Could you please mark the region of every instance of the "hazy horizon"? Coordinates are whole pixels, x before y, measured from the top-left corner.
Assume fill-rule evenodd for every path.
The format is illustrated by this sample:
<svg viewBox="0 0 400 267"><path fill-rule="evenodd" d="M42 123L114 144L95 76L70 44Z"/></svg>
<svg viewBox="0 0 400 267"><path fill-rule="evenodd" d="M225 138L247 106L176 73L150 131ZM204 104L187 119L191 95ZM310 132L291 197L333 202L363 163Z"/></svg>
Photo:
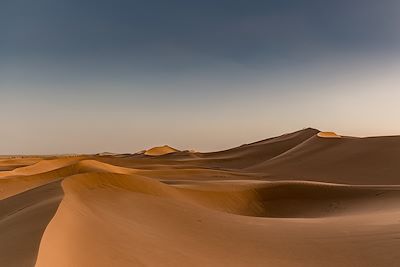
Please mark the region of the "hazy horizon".
<svg viewBox="0 0 400 267"><path fill-rule="evenodd" d="M203 151L221 150L308 127L354 136L399 135L400 65L400 3L394 0L374 1L336 1L328 3L317 1L210 1L106 1L18 0L0 2L0 108L2 125L0 155L19 154L46 154L116 152L135 152L150 147L167 144L176 148Z"/></svg>

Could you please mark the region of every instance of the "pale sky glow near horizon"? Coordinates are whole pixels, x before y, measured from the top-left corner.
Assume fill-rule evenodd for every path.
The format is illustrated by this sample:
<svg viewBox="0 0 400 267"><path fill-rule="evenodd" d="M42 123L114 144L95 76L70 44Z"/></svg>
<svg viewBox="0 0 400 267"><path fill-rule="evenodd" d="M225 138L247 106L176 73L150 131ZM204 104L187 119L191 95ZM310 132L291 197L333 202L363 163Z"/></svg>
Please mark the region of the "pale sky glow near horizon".
<svg viewBox="0 0 400 267"><path fill-rule="evenodd" d="M394 0L372 1L332 1L324 4L316 0L287 1L283 0L257 1L143 1L8 0L0 2L0 117L2 124L0 135L0 154L46 154L114 152L135 152L153 146L168 144L179 149L194 149L198 151L212 151L224 149L309 127L355 136L400 135L400 2Z"/></svg>

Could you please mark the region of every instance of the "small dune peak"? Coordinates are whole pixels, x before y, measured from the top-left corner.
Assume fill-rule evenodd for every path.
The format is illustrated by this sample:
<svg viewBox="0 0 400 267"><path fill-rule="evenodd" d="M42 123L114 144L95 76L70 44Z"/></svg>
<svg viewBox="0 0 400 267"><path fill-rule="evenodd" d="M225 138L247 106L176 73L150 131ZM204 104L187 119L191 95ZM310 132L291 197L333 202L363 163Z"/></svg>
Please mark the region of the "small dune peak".
<svg viewBox="0 0 400 267"><path fill-rule="evenodd" d="M319 137L326 138L340 138L342 137L334 132L320 132L316 135Z"/></svg>
<svg viewBox="0 0 400 267"><path fill-rule="evenodd" d="M305 127L307 128L303 128L302 131L314 131L321 132L317 129L312 127Z"/></svg>
<svg viewBox="0 0 400 267"><path fill-rule="evenodd" d="M158 156L172 153L177 152L179 152L180 151L167 145L162 146L154 147L150 149L145 151L144 154L150 156Z"/></svg>

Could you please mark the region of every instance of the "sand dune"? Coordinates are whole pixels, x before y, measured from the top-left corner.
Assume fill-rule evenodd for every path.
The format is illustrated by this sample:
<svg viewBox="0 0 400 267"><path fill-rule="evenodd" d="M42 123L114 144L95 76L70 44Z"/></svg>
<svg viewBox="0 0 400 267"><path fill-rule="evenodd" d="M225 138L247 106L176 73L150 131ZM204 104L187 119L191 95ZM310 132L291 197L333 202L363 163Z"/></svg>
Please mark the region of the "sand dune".
<svg viewBox="0 0 400 267"><path fill-rule="evenodd" d="M0 266L238 266L398 266L400 262L399 250L400 182L399 178L400 138L396 136L365 138L338 137L331 133L308 128L296 132L218 152L208 153L178 151L167 146L150 149L147 154L123 154L106 153L89 156L40 158L1 158L0 163L0 236Z"/></svg>
<svg viewBox="0 0 400 267"><path fill-rule="evenodd" d="M335 134L337 133L331 132L320 132L316 135L319 137L328 138L339 138L342 136Z"/></svg>
<svg viewBox="0 0 400 267"><path fill-rule="evenodd" d="M361 215L349 214L331 219L299 219L286 221L281 219L271 219L237 215L196 205L176 190L160 183L138 177L104 174L72 176L63 182L65 196L56 215L48 226L42 240L38 257L37 266L121 266L178 266L182 265L207 266L258 266L262 265L283 266L377 266L395 266L392 260L399 260L396 243L384 236L400 228L392 218L398 216L400 210L390 205L388 210L366 210ZM380 247L368 246L367 242L374 242L377 232L381 232ZM368 193L362 192L361 197L366 197L376 189L367 188ZM218 200L219 203L226 203L225 211L229 211L230 201ZM386 250L387 258L381 258L380 249ZM367 219L373 225L359 225ZM334 191L333 195L340 198L343 193ZM395 195L394 201L398 200L399 193L394 189ZM389 197L385 200L389 203L393 200ZM242 198L247 199L246 195L242 194ZM322 199L324 194L318 193Z"/></svg>
<svg viewBox="0 0 400 267"><path fill-rule="evenodd" d="M233 168L235 169L248 167L258 163L275 157L298 145L319 132L318 130L309 128L295 132L276 137L263 140L255 143L247 144L231 149L219 152L207 153L200 155L203 159L203 163L207 166L210 166L226 168Z"/></svg>
<svg viewBox="0 0 400 267"><path fill-rule="evenodd" d="M0 175L2 175L4 171L11 171L17 168L28 166L38 162L42 160L42 158L34 157L11 157L13 158L5 157L3 155L2 159L0 156Z"/></svg>
<svg viewBox="0 0 400 267"><path fill-rule="evenodd" d="M211 208L230 213L251 216L283 218L313 218L334 216L351 214L351 215L384 210L397 210L400 199L400 187L392 186L361 186L292 181L270 182L243 181L196 182L187 184L181 183L177 185L190 199L194 199L196 203Z"/></svg>
<svg viewBox="0 0 400 267"><path fill-rule="evenodd" d="M13 175L0 178L0 199L2 199L25 191L47 183L56 180L80 173L95 172L102 172L123 173L127 174L136 172L135 170L111 165L93 160L85 159L80 160L63 159L58 160L44 160L31 166L18 169L12 172ZM39 169L43 173L38 173ZM17 173L20 175L15 175Z"/></svg>
<svg viewBox="0 0 400 267"><path fill-rule="evenodd" d="M18 176L25 175L23 176L30 175L40 174L44 172L48 172L54 170L70 165L74 163L79 162L79 158L59 158L61 159L42 160L36 163L22 167L14 169L14 170L6 172L1 172L0 174L0 178L4 177Z"/></svg>
<svg viewBox="0 0 400 267"><path fill-rule="evenodd" d="M150 149L145 151L144 154L150 156L157 156L164 155L180 151L167 145L163 145L165 146L154 147Z"/></svg>
<svg viewBox="0 0 400 267"><path fill-rule="evenodd" d="M351 184L400 184L400 180L399 176L400 170L399 160L400 156L400 136L394 136L391 137L349 138L323 138L313 137L301 144L273 159L267 160L257 165L251 166L247 171L253 171L268 175L267 179L279 180L283 179L306 180Z"/></svg>

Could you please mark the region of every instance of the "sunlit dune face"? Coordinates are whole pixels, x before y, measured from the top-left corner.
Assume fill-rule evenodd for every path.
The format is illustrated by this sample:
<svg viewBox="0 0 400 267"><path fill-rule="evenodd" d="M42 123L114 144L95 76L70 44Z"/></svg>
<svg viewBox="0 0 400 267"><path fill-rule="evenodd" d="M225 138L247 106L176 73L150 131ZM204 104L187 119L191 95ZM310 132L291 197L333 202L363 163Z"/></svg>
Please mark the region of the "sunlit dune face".
<svg viewBox="0 0 400 267"><path fill-rule="evenodd" d="M320 132L316 135L319 137L326 138L341 138L341 136L336 134L337 133L331 132Z"/></svg>
<svg viewBox="0 0 400 267"><path fill-rule="evenodd" d="M165 146L155 147L150 149L144 152L145 155L152 156L158 156L172 153L180 151L167 145L163 145Z"/></svg>

